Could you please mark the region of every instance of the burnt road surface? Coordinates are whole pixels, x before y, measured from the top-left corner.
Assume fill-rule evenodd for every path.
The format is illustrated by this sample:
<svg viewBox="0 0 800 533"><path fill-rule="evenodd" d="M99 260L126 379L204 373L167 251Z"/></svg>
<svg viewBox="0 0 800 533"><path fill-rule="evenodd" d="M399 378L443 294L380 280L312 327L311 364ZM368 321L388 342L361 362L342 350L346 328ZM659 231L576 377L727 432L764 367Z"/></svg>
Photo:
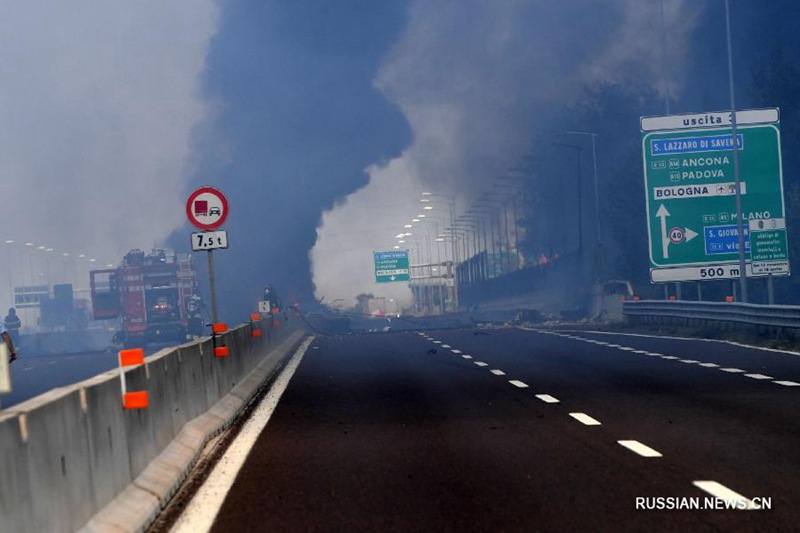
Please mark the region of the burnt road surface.
<svg viewBox="0 0 800 533"><path fill-rule="evenodd" d="M308 350L270 420L247 459L214 524L213 531L676 531L796 531L800 524L800 356L720 343L583 332L498 329L318 337ZM662 507L717 506L728 500L759 510L666 509Z"/></svg>

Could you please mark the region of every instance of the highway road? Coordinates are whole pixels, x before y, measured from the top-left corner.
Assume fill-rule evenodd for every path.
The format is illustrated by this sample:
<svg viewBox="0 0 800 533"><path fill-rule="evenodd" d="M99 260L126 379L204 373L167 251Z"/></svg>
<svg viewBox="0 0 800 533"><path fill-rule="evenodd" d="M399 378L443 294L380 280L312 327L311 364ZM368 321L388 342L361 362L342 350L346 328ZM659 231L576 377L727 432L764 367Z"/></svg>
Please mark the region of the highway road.
<svg viewBox="0 0 800 533"><path fill-rule="evenodd" d="M800 425L796 411L800 402L800 356L716 342L590 332L493 329L316 337L222 503L212 531L643 531L796 531L800 524ZM729 503L746 509L720 509Z"/></svg>
<svg viewBox="0 0 800 533"><path fill-rule="evenodd" d="M64 386L88 379L118 366L118 357L116 351L95 352L64 355L40 356L33 357L27 356L23 348L20 352L19 359L10 365L12 393L0 395L0 405L5 409L58 387Z"/></svg>

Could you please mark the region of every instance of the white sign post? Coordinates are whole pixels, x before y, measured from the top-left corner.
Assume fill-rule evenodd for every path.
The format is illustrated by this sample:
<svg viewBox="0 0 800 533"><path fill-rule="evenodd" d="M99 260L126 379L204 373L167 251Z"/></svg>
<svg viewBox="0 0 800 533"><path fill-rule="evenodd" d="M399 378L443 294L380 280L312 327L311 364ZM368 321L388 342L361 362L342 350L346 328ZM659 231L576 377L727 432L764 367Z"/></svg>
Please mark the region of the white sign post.
<svg viewBox="0 0 800 533"><path fill-rule="evenodd" d="M11 392L11 383L9 363L9 353L5 342L0 341L0 394L7 394Z"/></svg>

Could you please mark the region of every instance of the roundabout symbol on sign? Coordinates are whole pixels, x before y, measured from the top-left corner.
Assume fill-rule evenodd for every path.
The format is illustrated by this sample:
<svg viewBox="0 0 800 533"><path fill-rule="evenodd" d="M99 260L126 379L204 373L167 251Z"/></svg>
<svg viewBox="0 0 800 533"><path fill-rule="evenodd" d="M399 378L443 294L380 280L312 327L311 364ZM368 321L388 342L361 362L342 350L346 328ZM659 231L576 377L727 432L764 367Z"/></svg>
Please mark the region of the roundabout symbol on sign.
<svg viewBox="0 0 800 533"><path fill-rule="evenodd" d="M678 227L675 227L670 230L669 234L669 238L672 243L677 244L683 242L685 237L684 230Z"/></svg>
<svg viewBox="0 0 800 533"><path fill-rule="evenodd" d="M186 209L187 216L190 222L199 229L209 231L219 228L225 221L228 215L228 202L223 193L214 187L206 186L199 188L192 193L187 200Z"/></svg>

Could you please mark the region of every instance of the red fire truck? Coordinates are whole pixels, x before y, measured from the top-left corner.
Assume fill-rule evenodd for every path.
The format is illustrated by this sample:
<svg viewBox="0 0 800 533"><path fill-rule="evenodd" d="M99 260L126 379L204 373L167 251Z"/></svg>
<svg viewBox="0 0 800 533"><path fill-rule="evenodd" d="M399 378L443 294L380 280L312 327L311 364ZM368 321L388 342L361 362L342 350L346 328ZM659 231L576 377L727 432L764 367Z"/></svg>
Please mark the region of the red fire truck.
<svg viewBox="0 0 800 533"><path fill-rule="evenodd" d="M135 248L126 254L118 268L90 271L90 283L94 318L98 320L119 318L121 322L118 340L126 346L143 346L148 343L181 342L186 339L190 300L198 295L197 276L192 264L191 255L174 253L168 250L154 250L148 254Z"/></svg>

